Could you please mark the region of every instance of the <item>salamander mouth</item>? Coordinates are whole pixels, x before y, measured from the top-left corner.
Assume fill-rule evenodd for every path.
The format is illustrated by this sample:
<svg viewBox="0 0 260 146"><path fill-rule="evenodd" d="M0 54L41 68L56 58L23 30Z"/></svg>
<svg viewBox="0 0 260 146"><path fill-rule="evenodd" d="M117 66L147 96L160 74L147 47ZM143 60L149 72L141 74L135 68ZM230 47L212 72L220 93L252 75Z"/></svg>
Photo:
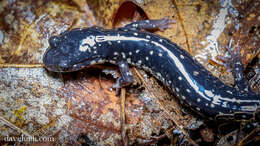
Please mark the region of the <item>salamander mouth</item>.
<svg viewBox="0 0 260 146"><path fill-rule="evenodd" d="M94 59L86 59L84 60L83 60L72 65L68 68L64 70L65 69L61 70L59 71L61 72L72 72L80 70L89 66L91 63L90 62Z"/></svg>
<svg viewBox="0 0 260 146"><path fill-rule="evenodd" d="M60 66L59 62L58 64L45 65L45 69L46 67L49 71L58 72L72 72L77 71L86 67L90 65L90 62L93 60L91 59L87 59L83 60L74 64L72 64L68 66L64 67L65 66Z"/></svg>
<svg viewBox="0 0 260 146"><path fill-rule="evenodd" d="M92 56L91 58L87 58L76 62L75 63L71 62L68 61L69 57L70 56L64 56L60 50L55 48L48 48L45 53L43 57L43 62L45 66L45 68L49 70L49 71L58 72L70 72L77 71L90 65L92 61L97 59L96 57Z"/></svg>

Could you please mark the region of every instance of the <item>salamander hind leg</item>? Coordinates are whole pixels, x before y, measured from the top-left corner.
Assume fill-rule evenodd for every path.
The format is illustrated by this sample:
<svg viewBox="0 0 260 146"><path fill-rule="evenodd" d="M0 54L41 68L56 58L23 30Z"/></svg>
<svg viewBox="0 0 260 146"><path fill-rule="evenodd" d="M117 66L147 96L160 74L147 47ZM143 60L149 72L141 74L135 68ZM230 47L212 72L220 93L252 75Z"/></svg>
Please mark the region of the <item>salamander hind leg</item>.
<svg viewBox="0 0 260 146"><path fill-rule="evenodd" d="M228 49L229 53L231 54L232 60L231 59L232 65L232 71L235 81L235 83L239 90L244 91L242 90L247 91L251 91L250 86L249 88L249 83L245 76L243 70L244 72L244 66L243 66L241 58L240 53L241 48L239 47L238 49L233 51L229 48Z"/></svg>
<svg viewBox="0 0 260 146"><path fill-rule="evenodd" d="M126 86L130 85L133 81L133 77L131 72L127 63L123 61L121 61L116 64L118 64L121 76L122 77L119 77L113 87L117 89L118 91L118 89L123 87Z"/></svg>
<svg viewBox="0 0 260 146"><path fill-rule="evenodd" d="M248 92L249 90L251 93L251 90L249 86L248 81L245 77L243 72L244 70L244 69L241 58L240 53L241 48L239 46L237 49L231 50L231 48L230 47L226 47L231 57L227 58L223 57L218 57L222 60L226 62L226 65L228 68L229 71L231 69L232 72L235 80L235 84L239 91L244 91Z"/></svg>
<svg viewBox="0 0 260 146"><path fill-rule="evenodd" d="M131 23L121 28L122 29L139 30L143 29L147 30L160 29L158 30L164 31L166 29L171 28L171 24L175 23L176 21L172 19L169 19L167 16L161 19L153 20L143 20Z"/></svg>

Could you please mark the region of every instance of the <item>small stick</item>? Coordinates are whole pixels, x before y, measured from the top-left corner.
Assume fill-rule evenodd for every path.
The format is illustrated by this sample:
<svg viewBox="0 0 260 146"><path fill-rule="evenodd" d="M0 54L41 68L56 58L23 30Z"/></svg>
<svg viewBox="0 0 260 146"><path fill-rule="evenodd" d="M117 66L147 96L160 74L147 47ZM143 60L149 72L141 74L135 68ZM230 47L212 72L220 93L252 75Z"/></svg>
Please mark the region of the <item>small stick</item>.
<svg viewBox="0 0 260 146"><path fill-rule="evenodd" d="M121 121L121 130L122 142L124 146L127 146L128 144L128 140L126 135L126 131L125 116L125 95L126 91L125 88L121 88L120 102L121 108L121 117L120 115Z"/></svg>
<svg viewBox="0 0 260 146"><path fill-rule="evenodd" d="M10 127L10 128L15 130L19 132L20 133L21 133L26 136L28 137L32 137L29 133L21 129L7 120L3 117L1 115L0 117L0 121L6 125L6 126Z"/></svg>
<svg viewBox="0 0 260 146"><path fill-rule="evenodd" d="M8 67L17 68L42 68L45 66L42 64L0 64L0 68L10 68Z"/></svg>

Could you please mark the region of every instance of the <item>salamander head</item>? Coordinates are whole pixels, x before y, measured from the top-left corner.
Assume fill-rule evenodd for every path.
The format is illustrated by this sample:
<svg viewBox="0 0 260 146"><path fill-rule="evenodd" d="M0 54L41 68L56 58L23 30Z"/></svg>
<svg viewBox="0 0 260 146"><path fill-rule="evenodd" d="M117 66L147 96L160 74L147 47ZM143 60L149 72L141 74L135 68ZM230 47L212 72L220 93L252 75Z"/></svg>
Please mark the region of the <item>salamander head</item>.
<svg viewBox="0 0 260 146"><path fill-rule="evenodd" d="M91 61L95 60L98 56L97 55L93 53L93 48L95 44L95 37L92 35L97 33L96 32L89 28L87 29L76 29L69 31L63 33L58 36L52 36L49 40L49 47L46 51L43 58L43 62L48 70L56 72L69 72L76 71L87 66L91 64Z"/></svg>

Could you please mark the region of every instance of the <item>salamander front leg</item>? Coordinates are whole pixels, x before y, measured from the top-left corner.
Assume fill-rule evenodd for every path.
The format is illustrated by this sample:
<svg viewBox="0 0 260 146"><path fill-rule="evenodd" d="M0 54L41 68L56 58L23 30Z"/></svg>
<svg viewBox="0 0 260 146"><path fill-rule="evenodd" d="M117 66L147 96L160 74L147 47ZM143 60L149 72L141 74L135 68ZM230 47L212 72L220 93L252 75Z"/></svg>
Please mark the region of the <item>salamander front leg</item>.
<svg viewBox="0 0 260 146"><path fill-rule="evenodd" d="M176 21L172 19L168 19L168 17L163 17L165 18L154 20L143 20L131 23L121 28L122 29L139 30L143 29L148 30L158 29L162 31L164 31L166 29L171 28L171 24L175 23Z"/></svg>
<svg viewBox="0 0 260 146"><path fill-rule="evenodd" d="M121 62L118 62L119 69L121 74L121 77L119 77L113 87L117 89L118 91L118 89L123 87L126 86L127 86L133 82L133 77L131 72L130 71L129 67L127 63L123 61L119 61Z"/></svg>

